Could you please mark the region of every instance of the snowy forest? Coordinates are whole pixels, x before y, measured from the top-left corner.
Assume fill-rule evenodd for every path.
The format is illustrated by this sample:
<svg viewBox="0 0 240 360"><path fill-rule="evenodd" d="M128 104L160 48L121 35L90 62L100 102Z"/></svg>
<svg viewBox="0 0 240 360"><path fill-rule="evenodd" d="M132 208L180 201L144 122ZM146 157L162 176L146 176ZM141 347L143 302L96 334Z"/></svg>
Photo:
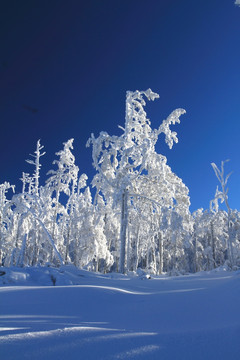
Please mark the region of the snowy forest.
<svg viewBox="0 0 240 360"><path fill-rule="evenodd" d="M21 193L15 193L15 187L7 182L0 185L0 266L59 266L65 264L72 264L79 268L102 272L136 272L141 269L151 274L182 274L214 269L223 265L230 269L236 269L240 264L240 212L229 207L227 183L230 174L224 175L224 161L219 168L215 163L211 164L216 176L216 194L210 202L209 210L199 209L191 214L190 205L189 189L177 175L172 172L165 156L156 152L156 144L161 133L170 149L178 141L177 134L173 129L175 124L180 122L180 118L186 111L182 109L176 109L160 125L158 129L153 129L145 111L146 100L153 101L160 96L149 89L145 91L126 92L126 105L125 125L120 127L122 134L118 137L102 131L97 138L92 134L86 145L92 149L92 160L95 173L90 185L86 174L80 174L73 153L73 138L63 143L63 149L57 152L53 165L53 169L48 172L46 184L41 186L40 175L42 158L45 154L43 145L38 141L33 155L28 161L32 174L23 173L21 178L22 184ZM225 203L225 209L219 207L219 203Z"/></svg>

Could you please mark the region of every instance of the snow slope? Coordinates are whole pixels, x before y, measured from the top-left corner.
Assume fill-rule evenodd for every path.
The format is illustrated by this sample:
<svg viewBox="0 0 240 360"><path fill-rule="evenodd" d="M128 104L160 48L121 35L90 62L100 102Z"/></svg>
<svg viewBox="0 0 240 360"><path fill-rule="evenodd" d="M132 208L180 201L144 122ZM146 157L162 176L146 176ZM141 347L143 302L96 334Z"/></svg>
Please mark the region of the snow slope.
<svg viewBox="0 0 240 360"><path fill-rule="evenodd" d="M116 274L101 275L78 270L71 267L64 267L59 270L48 268L7 269L1 268L0 281L0 359L12 360L33 359L66 359L103 360L118 359L187 359L240 359L240 274L220 271L175 277L164 276L151 278L127 276Z"/></svg>

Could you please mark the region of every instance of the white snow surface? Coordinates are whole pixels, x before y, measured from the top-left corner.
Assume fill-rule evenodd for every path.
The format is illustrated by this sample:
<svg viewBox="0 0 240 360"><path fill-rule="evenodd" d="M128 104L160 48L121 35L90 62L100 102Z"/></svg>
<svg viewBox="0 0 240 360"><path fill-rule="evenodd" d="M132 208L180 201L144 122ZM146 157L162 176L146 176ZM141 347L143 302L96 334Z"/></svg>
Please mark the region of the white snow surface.
<svg viewBox="0 0 240 360"><path fill-rule="evenodd" d="M75 269L69 265L59 269L47 268L0 268L0 358L8 360L36 359L65 359L103 360L118 359L162 359L166 360L211 359L239 359L240 349L240 272L229 272L222 269L217 271L203 272L192 275L169 277L165 275L158 277L137 276L133 274L128 275L112 274L103 275Z"/></svg>

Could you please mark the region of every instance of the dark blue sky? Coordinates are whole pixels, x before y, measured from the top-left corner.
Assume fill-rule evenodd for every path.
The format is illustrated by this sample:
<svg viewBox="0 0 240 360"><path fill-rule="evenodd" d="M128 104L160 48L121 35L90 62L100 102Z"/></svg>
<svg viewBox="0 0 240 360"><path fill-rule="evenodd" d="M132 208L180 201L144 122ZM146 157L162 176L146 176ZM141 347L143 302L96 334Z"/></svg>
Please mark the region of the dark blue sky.
<svg viewBox="0 0 240 360"><path fill-rule="evenodd" d="M231 207L240 209L240 12L240 8L235 6L233 0L181 0L147 0L43 1L8 1L0 2L0 120L1 124L0 139L0 183L6 180L17 185L17 190L22 189L19 180L23 171L30 173L33 169L25 161L34 150L39 137L47 153L42 159L42 185L46 172L53 167L51 163L56 158L55 153L62 148L62 142L74 137L74 154L81 173L86 172L91 181L94 172L92 168L91 150L84 147L92 131L96 135L103 130L113 134L120 134L117 125L124 125L125 107L125 95L127 90L145 90L149 87L160 95L160 99L148 105L147 110L153 127L158 127L160 123L174 108L183 107L187 112L174 130L178 132L179 142L169 151L163 141L158 143L158 151L166 155L173 171L181 177L190 190L192 210L202 207L207 208L214 195L217 182L210 163L220 164L221 160L231 159L226 168L227 172L234 171L229 181L229 199Z"/></svg>

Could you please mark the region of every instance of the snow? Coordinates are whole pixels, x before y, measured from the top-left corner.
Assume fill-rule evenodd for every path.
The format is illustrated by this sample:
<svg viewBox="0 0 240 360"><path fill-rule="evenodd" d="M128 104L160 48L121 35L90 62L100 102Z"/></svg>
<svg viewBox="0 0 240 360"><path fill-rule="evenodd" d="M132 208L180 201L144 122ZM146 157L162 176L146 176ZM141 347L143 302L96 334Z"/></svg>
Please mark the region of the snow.
<svg viewBox="0 0 240 360"><path fill-rule="evenodd" d="M59 268L1 268L0 277L0 350L1 358L9 360L36 359L68 359L100 360L121 359L185 359L238 359L240 350L240 313L239 309L240 287L240 272L227 272L222 268L217 271L203 272L191 275L171 277L165 275L148 278L146 276L92 273L69 266Z"/></svg>

